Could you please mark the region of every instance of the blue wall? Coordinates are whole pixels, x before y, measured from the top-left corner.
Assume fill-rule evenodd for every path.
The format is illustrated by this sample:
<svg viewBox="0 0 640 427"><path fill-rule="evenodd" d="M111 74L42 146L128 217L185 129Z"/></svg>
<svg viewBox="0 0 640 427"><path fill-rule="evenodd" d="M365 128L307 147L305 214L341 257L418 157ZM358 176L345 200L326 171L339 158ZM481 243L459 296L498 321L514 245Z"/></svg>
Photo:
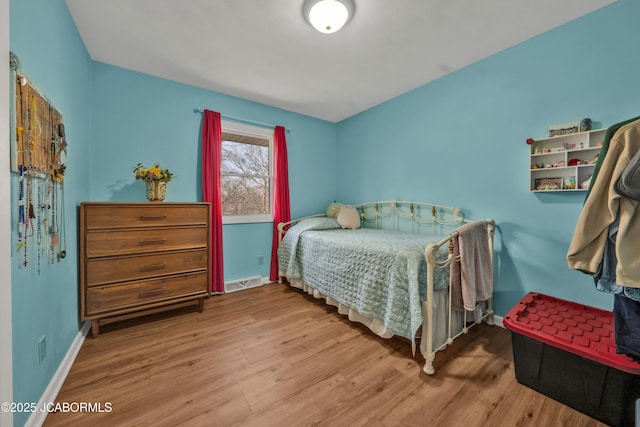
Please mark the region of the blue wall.
<svg viewBox="0 0 640 427"><path fill-rule="evenodd" d="M21 60L22 69L36 88L50 100L63 116L68 143L67 169L64 185L67 257L59 263L49 264L45 261L41 263L41 274L37 273L35 250L31 254L32 265L21 266L22 254L12 250L12 305L14 402L37 402L66 354L79 329L77 253L77 204L88 197L89 157L91 138L91 93L92 67L90 59L63 0L15 0L10 2L10 48ZM38 363L37 340L46 335L47 354L42 364ZM16 413L13 420L16 425L23 425L30 414ZM12 174L12 200L16 200L17 177ZM11 245L15 249L16 238L15 225ZM12 213L18 212L14 205Z"/></svg>
<svg viewBox="0 0 640 427"><path fill-rule="evenodd" d="M591 277L569 269L565 257L586 193L529 193L529 166L527 137L542 138L548 125L590 117L604 127L640 114L640 88L635 71L640 68L640 57L634 53L640 40L640 27L634 22L640 14L640 3L630 0L620 0L611 5L419 88L342 122L338 126L338 200L353 202L389 198L431 201L465 208L469 218L477 219L493 217L497 222L496 312L503 316L526 292L536 291L608 309L612 308L612 296L595 291Z"/></svg>
<svg viewBox="0 0 640 427"><path fill-rule="evenodd" d="M290 130L286 133L289 164L291 211L293 217L316 213L325 209L335 196L336 182L336 132L334 124L275 108L100 63L94 63L93 74L94 79L93 132L91 159L92 170L105 172L92 174L90 197L96 201L145 201L144 185L134 179L132 168L139 162L148 165L157 162L171 170L177 177L168 184L167 201L201 201L200 158L202 114L193 112L196 107L212 109L226 115L264 123L281 125ZM253 276L268 277L273 223L258 224L224 225L223 233L225 281ZM264 259L263 265L257 264L260 256Z"/></svg>

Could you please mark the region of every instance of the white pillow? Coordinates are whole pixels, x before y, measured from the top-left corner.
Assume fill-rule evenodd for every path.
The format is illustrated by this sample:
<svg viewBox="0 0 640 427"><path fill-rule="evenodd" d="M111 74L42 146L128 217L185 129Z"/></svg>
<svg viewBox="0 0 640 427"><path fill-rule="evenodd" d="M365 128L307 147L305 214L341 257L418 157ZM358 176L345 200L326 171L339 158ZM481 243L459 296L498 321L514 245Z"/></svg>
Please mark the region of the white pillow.
<svg viewBox="0 0 640 427"><path fill-rule="evenodd" d="M340 209L336 219L338 223L344 229L356 229L361 227L360 216L356 208L352 206L343 205Z"/></svg>

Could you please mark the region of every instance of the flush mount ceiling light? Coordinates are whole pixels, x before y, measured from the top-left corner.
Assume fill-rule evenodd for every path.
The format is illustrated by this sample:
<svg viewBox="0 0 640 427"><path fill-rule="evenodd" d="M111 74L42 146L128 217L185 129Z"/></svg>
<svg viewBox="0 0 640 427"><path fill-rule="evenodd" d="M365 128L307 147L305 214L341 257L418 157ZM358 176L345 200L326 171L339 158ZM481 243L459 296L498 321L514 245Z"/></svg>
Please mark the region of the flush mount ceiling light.
<svg viewBox="0 0 640 427"><path fill-rule="evenodd" d="M333 33L341 29L348 21L352 17L354 10L354 5L352 0L306 0L304 4L303 11L306 20L319 32L327 34Z"/></svg>

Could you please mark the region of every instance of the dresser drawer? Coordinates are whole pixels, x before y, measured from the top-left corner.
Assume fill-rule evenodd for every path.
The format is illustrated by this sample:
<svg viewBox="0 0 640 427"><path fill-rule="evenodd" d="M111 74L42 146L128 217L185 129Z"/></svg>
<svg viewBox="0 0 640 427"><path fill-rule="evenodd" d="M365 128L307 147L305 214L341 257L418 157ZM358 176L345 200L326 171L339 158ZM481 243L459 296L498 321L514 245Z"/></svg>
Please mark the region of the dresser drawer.
<svg viewBox="0 0 640 427"><path fill-rule="evenodd" d="M207 247L207 227L186 227L159 229L129 230L93 231L85 234L85 254L87 258L117 255L153 253L160 251L166 251L183 249L202 248Z"/></svg>
<svg viewBox="0 0 640 427"><path fill-rule="evenodd" d="M206 296L208 285L206 272L201 273L180 275L156 279L139 281L125 284L93 287L87 289L86 300L86 316L92 316L111 311L125 309L177 298L185 298L189 296Z"/></svg>
<svg viewBox="0 0 640 427"><path fill-rule="evenodd" d="M86 230L110 228L129 228L188 225L207 225L209 218L209 211L208 204L155 204L145 203L143 204L128 204L124 205L112 204L85 204L85 220Z"/></svg>
<svg viewBox="0 0 640 427"><path fill-rule="evenodd" d="M127 256L121 257L88 259L86 265L86 286L94 286L129 280L136 280L166 275L191 272L207 269L207 249L194 250L136 256Z"/></svg>

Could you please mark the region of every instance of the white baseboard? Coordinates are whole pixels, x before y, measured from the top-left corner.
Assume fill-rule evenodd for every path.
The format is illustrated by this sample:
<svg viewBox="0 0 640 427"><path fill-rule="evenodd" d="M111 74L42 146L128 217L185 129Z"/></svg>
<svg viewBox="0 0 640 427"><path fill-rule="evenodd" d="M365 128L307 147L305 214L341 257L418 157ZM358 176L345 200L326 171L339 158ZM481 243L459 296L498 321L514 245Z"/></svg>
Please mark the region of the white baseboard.
<svg viewBox="0 0 640 427"><path fill-rule="evenodd" d="M494 325L503 328L505 328L503 321L503 317L496 315L493 316L494 320Z"/></svg>
<svg viewBox="0 0 640 427"><path fill-rule="evenodd" d="M91 321L86 321L82 326L49 384L45 390L38 403L38 408L43 408L48 402L55 402L57 396L74 362L91 327ZM38 427L42 426L48 414L47 412L34 411L26 422L25 427Z"/></svg>

